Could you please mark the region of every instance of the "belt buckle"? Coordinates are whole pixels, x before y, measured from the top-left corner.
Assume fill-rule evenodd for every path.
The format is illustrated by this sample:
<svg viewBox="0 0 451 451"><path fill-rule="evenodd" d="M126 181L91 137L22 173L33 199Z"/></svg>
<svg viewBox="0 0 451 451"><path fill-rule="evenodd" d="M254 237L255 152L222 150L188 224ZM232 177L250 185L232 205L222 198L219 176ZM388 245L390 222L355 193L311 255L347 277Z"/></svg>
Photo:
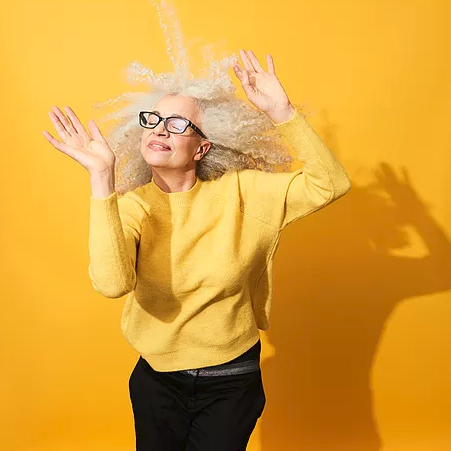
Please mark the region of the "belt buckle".
<svg viewBox="0 0 451 451"><path fill-rule="evenodd" d="M188 369L186 370L182 370L181 373L186 374L192 376L196 376L198 374L198 370L196 369Z"/></svg>

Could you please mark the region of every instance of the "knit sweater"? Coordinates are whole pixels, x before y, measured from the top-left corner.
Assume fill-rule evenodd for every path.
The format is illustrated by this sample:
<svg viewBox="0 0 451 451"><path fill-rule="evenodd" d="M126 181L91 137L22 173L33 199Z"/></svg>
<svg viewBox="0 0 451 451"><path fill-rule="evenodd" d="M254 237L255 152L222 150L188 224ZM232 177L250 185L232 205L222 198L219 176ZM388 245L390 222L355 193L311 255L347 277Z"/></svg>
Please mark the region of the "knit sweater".
<svg viewBox="0 0 451 451"><path fill-rule="evenodd" d="M187 191L166 193L152 181L122 195L115 192L105 198L90 197L89 247L89 275L94 290L109 298L126 297L121 319L121 330L129 344L157 371L176 371L220 364L235 359L259 340L259 330L268 330L272 298L273 259L282 231L287 225L324 207L347 193L351 185L345 169L297 109L292 118L274 126L303 163L303 168L292 172L271 173L250 169L228 172L216 180L202 181L197 177L194 186Z"/></svg>

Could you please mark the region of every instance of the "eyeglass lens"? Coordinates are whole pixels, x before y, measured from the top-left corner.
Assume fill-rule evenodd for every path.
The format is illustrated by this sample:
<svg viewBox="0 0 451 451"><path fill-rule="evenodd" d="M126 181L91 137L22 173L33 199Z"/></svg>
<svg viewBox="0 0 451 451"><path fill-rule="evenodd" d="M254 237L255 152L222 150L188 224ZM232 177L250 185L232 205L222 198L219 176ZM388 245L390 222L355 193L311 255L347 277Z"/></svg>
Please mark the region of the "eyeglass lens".
<svg viewBox="0 0 451 451"><path fill-rule="evenodd" d="M188 124L181 118L169 118L166 122L167 130L174 133L183 133L187 127ZM156 114L150 113L145 113L141 115L143 119L143 125L153 128L157 125L160 119Z"/></svg>

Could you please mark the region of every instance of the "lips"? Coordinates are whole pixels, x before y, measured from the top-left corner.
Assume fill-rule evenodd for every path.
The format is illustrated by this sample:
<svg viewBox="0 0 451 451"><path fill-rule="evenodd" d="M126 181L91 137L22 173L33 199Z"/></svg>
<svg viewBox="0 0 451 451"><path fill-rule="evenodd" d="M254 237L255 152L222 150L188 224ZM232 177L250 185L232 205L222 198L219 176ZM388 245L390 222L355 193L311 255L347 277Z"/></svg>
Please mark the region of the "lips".
<svg viewBox="0 0 451 451"><path fill-rule="evenodd" d="M171 151L171 148L166 144L160 141L153 140L148 143L148 147L152 148L154 150L167 151Z"/></svg>

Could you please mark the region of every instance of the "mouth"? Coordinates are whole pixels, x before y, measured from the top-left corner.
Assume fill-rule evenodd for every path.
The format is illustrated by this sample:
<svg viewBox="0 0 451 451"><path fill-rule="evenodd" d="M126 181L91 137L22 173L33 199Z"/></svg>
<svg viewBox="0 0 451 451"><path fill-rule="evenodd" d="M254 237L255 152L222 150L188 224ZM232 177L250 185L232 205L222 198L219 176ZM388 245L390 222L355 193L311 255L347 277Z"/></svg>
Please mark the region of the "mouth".
<svg viewBox="0 0 451 451"><path fill-rule="evenodd" d="M151 141L148 145L147 147L153 150L157 151L170 152L171 150L171 148L170 147L163 144L155 141Z"/></svg>

